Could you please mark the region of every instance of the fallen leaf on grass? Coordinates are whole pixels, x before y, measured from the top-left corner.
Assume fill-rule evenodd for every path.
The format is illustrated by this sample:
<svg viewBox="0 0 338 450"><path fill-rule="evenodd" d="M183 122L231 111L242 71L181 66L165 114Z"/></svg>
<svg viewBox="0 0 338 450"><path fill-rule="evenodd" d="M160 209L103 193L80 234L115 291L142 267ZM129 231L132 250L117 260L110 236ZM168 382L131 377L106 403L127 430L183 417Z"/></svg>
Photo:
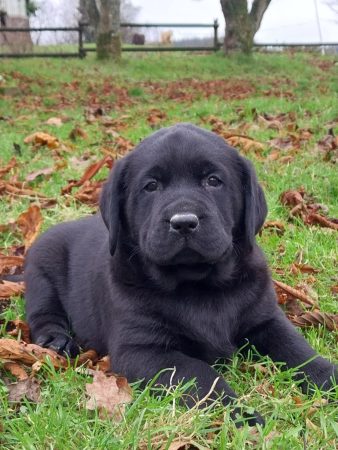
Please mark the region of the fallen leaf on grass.
<svg viewBox="0 0 338 450"><path fill-rule="evenodd" d="M320 151L322 151L324 155L324 160L329 162L336 163L338 162L338 136L335 136L333 128L330 128L327 135L323 138L319 140L317 144Z"/></svg>
<svg viewBox="0 0 338 450"><path fill-rule="evenodd" d="M22 340L27 344L31 343L29 325L24 321L20 319L16 319L8 322L6 326L6 332L10 335L16 337L17 337L21 340Z"/></svg>
<svg viewBox="0 0 338 450"><path fill-rule="evenodd" d="M48 125L56 126L57 127L61 127L63 123L63 122L62 118L58 117L50 117L45 123Z"/></svg>
<svg viewBox="0 0 338 450"><path fill-rule="evenodd" d="M338 285L332 285L330 289L332 293L334 296L338 295Z"/></svg>
<svg viewBox="0 0 338 450"><path fill-rule="evenodd" d="M80 354L77 359L77 366L86 365L89 363L90 367L94 367L92 366L97 363L98 359L98 355L96 351L94 350L88 350L85 352Z"/></svg>
<svg viewBox="0 0 338 450"><path fill-rule="evenodd" d="M12 375L20 381L26 380L29 376L23 366L15 362L9 361L4 363L4 366L5 370L9 371Z"/></svg>
<svg viewBox="0 0 338 450"><path fill-rule="evenodd" d="M24 239L25 251L30 247L38 235L42 224L43 219L42 217L40 208L36 205L31 205L28 210L21 214L20 215L17 220L16 223L22 234Z"/></svg>
<svg viewBox="0 0 338 450"><path fill-rule="evenodd" d="M280 291L284 292L288 295L292 297L300 300L306 304L313 306L318 306L316 302L309 296L305 294L301 291L294 288L282 282L276 280L272 280L277 288L276 290L279 302L283 304L283 298L279 294Z"/></svg>
<svg viewBox="0 0 338 450"><path fill-rule="evenodd" d="M214 116L210 116L207 120L207 123L210 123L212 126L212 131L225 139L228 143L230 145L234 147L238 147L245 153L254 152L258 158L260 157L262 152L265 148L262 143L248 136L238 133L238 130L228 128L226 124L221 120Z"/></svg>
<svg viewBox="0 0 338 450"><path fill-rule="evenodd" d="M70 139L75 141L77 138L88 139L88 135L87 132L80 127L78 126L77 126L73 128L69 134L69 137Z"/></svg>
<svg viewBox="0 0 338 450"><path fill-rule="evenodd" d="M299 273L315 274L320 272L320 270L313 267L307 264L295 263L294 262L291 266L291 272L295 274L301 272Z"/></svg>
<svg viewBox="0 0 338 450"><path fill-rule="evenodd" d="M197 443L189 438L185 439L181 438L171 442L171 443L168 448L166 443L161 448L161 450L208 450L208 448L201 445Z"/></svg>
<svg viewBox="0 0 338 450"><path fill-rule="evenodd" d="M124 414L125 404L129 403L132 399L132 391L125 377L117 377L113 375L108 376L99 371L94 373L93 383L86 384L86 391L90 398L89 399L86 404L86 409L92 410L99 409L99 415L104 418L106 416L110 417L117 421L121 420Z"/></svg>
<svg viewBox="0 0 338 450"><path fill-rule="evenodd" d="M0 166L0 177L1 177L6 174L10 172L13 168L17 167L17 161L15 157L14 157L4 166Z"/></svg>
<svg viewBox="0 0 338 450"><path fill-rule="evenodd" d="M10 269L16 268L18 267L22 267L24 263L24 258L20 256L12 256L0 255L0 275L6 272Z"/></svg>
<svg viewBox="0 0 338 450"><path fill-rule="evenodd" d="M0 181L0 195L9 195L15 197L24 197L32 199L38 199L42 207L49 207L47 205L53 205L56 203L56 199L46 197L46 196L36 191L26 187L26 183L18 182L8 182Z"/></svg>
<svg viewBox="0 0 338 450"><path fill-rule="evenodd" d="M284 234L285 230L285 225L280 221L269 221L265 222L263 227L260 232L260 235L264 229L269 229L272 231L277 232L275 233L279 236L281 236Z"/></svg>
<svg viewBox="0 0 338 450"><path fill-rule="evenodd" d="M48 176L54 173L55 169L52 167L48 167L46 168L40 169L36 171L30 173L25 177L26 181L30 182L34 181L37 177L42 176L42 175L47 177Z"/></svg>
<svg viewBox="0 0 338 450"><path fill-rule="evenodd" d="M83 203L92 206L96 206L98 205L101 192L104 181L93 181L95 182L86 181L80 188L74 196L75 199L81 203Z"/></svg>
<svg viewBox="0 0 338 450"><path fill-rule="evenodd" d="M51 149L55 149L59 147L60 146L60 142L59 141L56 137L44 132L36 132L24 138L24 143L27 144L32 144L36 147L38 148L44 146L46 146Z"/></svg>
<svg viewBox="0 0 338 450"><path fill-rule="evenodd" d="M154 108L155 109L151 109L148 114L147 119L148 124L153 128L157 126L164 120L167 118L167 114L164 112Z"/></svg>
<svg viewBox="0 0 338 450"><path fill-rule="evenodd" d="M302 328L313 326L318 326L322 325L330 331L334 331L338 329L338 314L327 313L316 310L317 311L309 311L305 312L301 315L289 317L293 324Z"/></svg>
<svg viewBox="0 0 338 450"><path fill-rule="evenodd" d="M55 368L66 368L68 364L67 359L53 351L49 349L43 348L35 344L28 344L12 339L8 339L4 338L0 340L0 360L18 361L29 366L33 365L36 361L40 361L44 362L48 358Z"/></svg>
<svg viewBox="0 0 338 450"><path fill-rule="evenodd" d="M8 400L11 402L19 402L25 398L30 401L37 403L40 402L40 385L38 381L34 378L27 378L27 379L13 383L6 384L9 391Z"/></svg>
<svg viewBox="0 0 338 450"><path fill-rule="evenodd" d="M330 219L323 216L317 213L313 212L309 214L308 214L305 219L305 223L311 225L315 225L313 224L319 225L323 227L329 228L334 230L338 230L338 224L335 219Z"/></svg>
<svg viewBox="0 0 338 450"><path fill-rule="evenodd" d="M3 280L0 283L0 300L3 299L7 299L13 296L15 296L23 294L24 290L24 283L20 282L14 282Z"/></svg>
<svg viewBox="0 0 338 450"><path fill-rule="evenodd" d="M314 202L311 196L308 195L302 187L296 190L290 190L283 192L280 196L280 200L282 204L291 208L290 212L290 216L300 217L306 225L318 225L336 230L338 230L338 220L336 219L328 218L318 212L321 210L326 212L328 208L323 205Z"/></svg>
<svg viewBox="0 0 338 450"><path fill-rule="evenodd" d="M96 175L96 174L103 166L107 166L110 170L112 168L114 161L112 157L108 155L103 158L103 159L88 166L80 180L71 180L68 184L68 185L63 188L62 189L62 194L69 194L72 190L74 187L78 187L82 185Z"/></svg>

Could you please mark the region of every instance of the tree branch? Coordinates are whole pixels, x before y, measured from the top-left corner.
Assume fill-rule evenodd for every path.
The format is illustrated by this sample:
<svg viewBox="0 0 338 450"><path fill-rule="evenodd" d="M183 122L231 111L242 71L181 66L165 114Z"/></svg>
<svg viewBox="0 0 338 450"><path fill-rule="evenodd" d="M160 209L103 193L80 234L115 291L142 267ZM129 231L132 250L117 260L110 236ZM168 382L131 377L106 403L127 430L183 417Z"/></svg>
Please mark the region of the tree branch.
<svg viewBox="0 0 338 450"><path fill-rule="evenodd" d="M271 2L271 0L254 0L251 8L250 15L251 19L256 31L259 29L263 16L266 10Z"/></svg>

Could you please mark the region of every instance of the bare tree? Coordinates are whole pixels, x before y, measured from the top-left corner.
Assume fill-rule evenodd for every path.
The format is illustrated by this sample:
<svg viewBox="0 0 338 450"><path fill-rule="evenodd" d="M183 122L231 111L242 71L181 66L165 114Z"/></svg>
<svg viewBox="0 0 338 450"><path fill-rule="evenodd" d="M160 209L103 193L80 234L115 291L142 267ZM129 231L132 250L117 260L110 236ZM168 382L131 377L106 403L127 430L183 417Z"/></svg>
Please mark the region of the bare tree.
<svg viewBox="0 0 338 450"><path fill-rule="evenodd" d="M253 0L250 12L249 9L247 0L220 0L226 24L224 44L224 49L225 53L234 50L240 50L246 53L250 53L253 47L254 37L260 26L263 16L271 1L272 0Z"/></svg>
<svg viewBox="0 0 338 450"><path fill-rule="evenodd" d="M85 37L88 42L96 41L98 31L100 16L96 0L79 0L79 9L81 16L81 21L89 24L85 29ZM127 0L120 0L120 16L121 22L131 22L135 20L135 18L139 12L140 8L133 5L131 1ZM130 41L134 30L124 28L120 32L123 39L125 41L129 39Z"/></svg>
<svg viewBox="0 0 338 450"><path fill-rule="evenodd" d="M119 30L120 32L120 0L95 0L95 4L98 16L98 22L96 42L96 51L98 59L108 59L112 58L118 60L121 55L121 44Z"/></svg>

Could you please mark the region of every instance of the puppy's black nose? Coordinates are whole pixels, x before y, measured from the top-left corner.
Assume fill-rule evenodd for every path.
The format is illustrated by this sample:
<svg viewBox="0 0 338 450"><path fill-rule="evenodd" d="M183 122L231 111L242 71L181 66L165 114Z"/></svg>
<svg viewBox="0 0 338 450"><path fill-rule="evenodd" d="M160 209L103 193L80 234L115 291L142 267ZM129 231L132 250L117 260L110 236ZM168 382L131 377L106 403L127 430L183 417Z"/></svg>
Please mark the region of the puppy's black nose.
<svg viewBox="0 0 338 450"><path fill-rule="evenodd" d="M182 234L189 234L193 232L198 228L199 222L198 218L195 214L189 213L180 213L173 215L170 220L170 231L174 231L179 233Z"/></svg>

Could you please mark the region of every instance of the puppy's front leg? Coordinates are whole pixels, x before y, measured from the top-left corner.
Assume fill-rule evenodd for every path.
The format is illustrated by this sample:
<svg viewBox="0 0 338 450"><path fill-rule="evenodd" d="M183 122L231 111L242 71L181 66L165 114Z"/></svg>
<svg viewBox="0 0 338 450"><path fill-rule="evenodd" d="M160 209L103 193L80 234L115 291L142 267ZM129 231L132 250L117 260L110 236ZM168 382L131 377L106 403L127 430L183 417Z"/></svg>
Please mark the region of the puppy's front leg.
<svg viewBox="0 0 338 450"><path fill-rule="evenodd" d="M136 381L142 379L145 384L153 378L164 369L174 369L164 371L158 376L156 384L168 387L171 385L176 385L183 381L188 381L195 378L196 385L196 389L189 391L184 402L190 407L194 406L195 402L202 399L204 405L209 402L221 397L223 404L227 406L234 401L237 397L235 393L218 373L205 362L195 358L190 357L178 351L167 351L131 346L124 350L123 354L118 356L116 354L112 355L112 370L126 376L129 381ZM232 418L236 421L236 426L242 426L245 421L251 426L258 424L263 425L265 420L256 412L249 415L244 412L239 408L234 408L231 414Z"/></svg>
<svg viewBox="0 0 338 450"><path fill-rule="evenodd" d="M332 387L334 378L338 382L338 368L327 360L316 354L314 350L284 315L281 310L278 309L271 319L265 321L251 330L248 336L250 344L251 342L261 354L270 356L276 362L282 362L286 363L287 368L295 368L300 367L300 373L296 378L303 379L305 374L305 379L301 386L303 391L307 393L311 384L315 384L320 388L324 390L328 390Z"/></svg>

